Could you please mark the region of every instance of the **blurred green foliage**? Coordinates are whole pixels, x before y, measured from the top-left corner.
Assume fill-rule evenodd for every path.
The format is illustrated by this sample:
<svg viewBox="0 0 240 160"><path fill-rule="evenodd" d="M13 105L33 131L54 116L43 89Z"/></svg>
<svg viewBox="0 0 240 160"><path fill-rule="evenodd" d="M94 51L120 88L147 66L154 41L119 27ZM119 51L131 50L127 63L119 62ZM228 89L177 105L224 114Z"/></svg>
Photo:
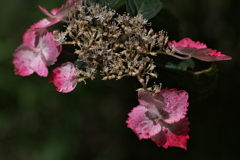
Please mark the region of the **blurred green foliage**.
<svg viewBox="0 0 240 160"><path fill-rule="evenodd" d="M135 16L139 14L142 14L144 19L150 19L157 15L158 12L163 8L163 4L162 4L161 0L151 0L151 2L150 4L148 0L140 0L142 1L136 0L126 0L126 5L127 11L130 15L131 16Z"/></svg>
<svg viewBox="0 0 240 160"><path fill-rule="evenodd" d="M41 5L49 9L60 7L64 0L39 0L35 1L27 0L13 0L9 1L3 0L0 4L0 17L2 21L0 28L0 126L0 160L110 160L117 160L136 159L140 160L153 159L204 160L230 160L239 159L238 149L240 128L238 123L239 103L240 76L239 72L240 68L240 24L238 23L240 2L236 0L204 0L200 1L184 0L162 0L163 4L166 8L158 13L159 19L155 17L151 21L154 28L161 27L169 32L170 40L189 37L196 41L204 42L211 48L219 50L233 57L233 61L218 62L219 74L219 79L208 79L215 70L201 76L198 85L191 85L189 77L197 78L191 74L173 77L183 72L177 70L165 72L165 68L158 73L163 77L158 80L166 87L176 87L190 91L194 90L190 96L190 104L188 115L191 124L190 138L187 151L177 148L171 148L167 149L159 148L150 140L143 140L139 141L132 131L126 127L127 113L138 104L135 90L138 86L136 79L128 78L118 81L102 81L98 79L91 81L87 81L87 85L79 84L73 92L66 94L56 92L53 84L48 83L47 78L40 78L36 74L26 77L14 76L12 61L12 55L15 49L21 44L23 34L29 26L46 16L36 6ZM204 87L211 90L211 94L207 95L199 91ZM215 90L208 87L213 82ZM173 78L167 77L170 72ZM193 97L201 97L200 101ZM167 19L166 24L162 19Z"/></svg>
<svg viewBox="0 0 240 160"><path fill-rule="evenodd" d="M96 3L102 6L105 6L107 3L109 7L112 8L118 4L120 0L89 0L86 2L90 5L92 3Z"/></svg>

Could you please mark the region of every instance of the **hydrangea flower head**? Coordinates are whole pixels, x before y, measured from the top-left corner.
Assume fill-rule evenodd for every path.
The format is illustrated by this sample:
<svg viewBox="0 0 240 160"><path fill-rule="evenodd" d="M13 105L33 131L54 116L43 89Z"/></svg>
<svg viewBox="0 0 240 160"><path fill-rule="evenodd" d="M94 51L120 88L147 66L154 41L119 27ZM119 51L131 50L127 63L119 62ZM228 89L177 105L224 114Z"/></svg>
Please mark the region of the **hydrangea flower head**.
<svg viewBox="0 0 240 160"><path fill-rule="evenodd" d="M203 61L209 62L214 61L229 60L233 59L231 57L215 50L208 48L207 48L206 44L202 43L198 41L197 42L193 41L189 38L184 38L178 42L174 41L176 40L170 41L168 42L168 46L176 51L177 53L190 56Z"/></svg>
<svg viewBox="0 0 240 160"><path fill-rule="evenodd" d="M187 108L189 104L188 102L188 95L186 91L173 89L164 89L153 97L149 92L143 91L139 91L138 94L139 101L139 105L136 107L128 114L129 116L128 120L126 121L128 125L127 126L133 130L137 135L141 139L147 139L151 138L157 145L166 148L169 146L178 147L186 149L186 142L189 138L188 134L189 130L188 126L189 124L186 117Z"/></svg>
<svg viewBox="0 0 240 160"><path fill-rule="evenodd" d="M22 76L26 76L30 75L35 72L40 76L46 77L48 75L48 71L47 66L54 64L61 51L61 47L58 42L53 41L54 36L51 32L47 32L47 30L43 29L39 29L35 31L28 30L24 35L23 38L23 44L18 47L15 51L13 55L14 57L13 62L15 70L15 73Z"/></svg>
<svg viewBox="0 0 240 160"><path fill-rule="evenodd" d="M60 67L58 67L53 70L53 74L51 78L50 77L50 82L54 82L52 83L57 87L56 90L63 93L67 93L72 91L76 86L78 81L77 78L78 71L73 64L74 63L69 62L65 62L67 63L63 63Z"/></svg>

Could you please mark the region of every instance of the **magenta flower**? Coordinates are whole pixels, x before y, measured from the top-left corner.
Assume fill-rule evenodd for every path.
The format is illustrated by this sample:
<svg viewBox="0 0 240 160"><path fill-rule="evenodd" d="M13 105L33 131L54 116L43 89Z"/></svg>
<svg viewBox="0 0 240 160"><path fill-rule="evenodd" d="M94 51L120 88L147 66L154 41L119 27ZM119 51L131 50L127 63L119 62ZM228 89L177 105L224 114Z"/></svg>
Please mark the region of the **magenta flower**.
<svg viewBox="0 0 240 160"><path fill-rule="evenodd" d="M44 29L39 29L35 31L32 31L29 30L24 34L23 39L23 44L18 47L15 51L13 55L14 57L13 62L15 70L15 73L22 76L26 76L30 75L35 72L40 76L46 77L48 75L48 71L47 66L54 64L54 63L57 59L57 58L61 51L61 47L58 43L53 40L54 37L53 34Z"/></svg>
<svg viewBox="0 0 240 160"><path fill-rule="evenodd" d="M71 11L75 8L77 4L81 4L82 2L82 0L68 0L64 6L63 4L61 8L55 8L50 11L50 12L45 8L39 5L39 7L43 13L44 13L49 17L43 19L31 26L31 30L32 29L46 28L55 24L59 22L64 18L68 17L69 11Z"/></svg>
<svg viewBox="0 0 240 160"><path fill-rule="evenodd" d="M58 67L53 70L53 74L49 81L52 82L57 87L56 90L63 93L67 93L72 91L76 86L78 81L77 79L78 71L73 64L74 63L69 62L65 62L67 63L63 63L60 67Z"/></svg>
<svg viewBox="0 0 240 160"><path fill-rule="evenodd" d="M168 149L168 146L178 147L186 149L186 142L189 138L188 134L189 130L188 126L189 124L186 117L187 108L189 104L188 102L188 95L186 91L181 90L177 91L176 89L164 89L153 97L149 92L143 91L138 91L138 97L139 105L136 107L128 114L129 116L128 120L126 121L128 125L127 126L133 130L137 135L141 139L147 139L151 138L159 147L161 146Z"/></svg>
<svg viewBox="0 0 240 160"><path fill-rule="evenodd" d="M193 41L189 38L184 38L178 42L174 41L169 41L168 44L170 48L175 49L176 52L180 54L187 55L203 61L209 62L213 61L230 60L233 58L227 55L223 54L222 54L216 50L213 50L209 48L207 48L206 44L204 44L198 41L197 42Z"/></svg>

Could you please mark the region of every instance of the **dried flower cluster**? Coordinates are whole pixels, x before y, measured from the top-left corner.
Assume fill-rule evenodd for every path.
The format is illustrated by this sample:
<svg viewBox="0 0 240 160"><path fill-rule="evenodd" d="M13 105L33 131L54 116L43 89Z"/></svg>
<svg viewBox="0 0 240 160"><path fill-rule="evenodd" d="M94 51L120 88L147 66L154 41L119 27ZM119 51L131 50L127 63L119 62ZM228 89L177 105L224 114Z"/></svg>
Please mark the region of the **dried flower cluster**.
<svg viewBox="0 0 240 160"><path fill-rule="evenodd" d="M88 78L94 79L97 74L103 75L103 80L117 79L118 80L126 76L132 76L137 77L139 81L142 85L144 90L160 92L155 88L147 87L147 83L151 77L157 77L157 75L154 71L155 66L152 59L148 56L155 56L159 53L165 52L164 50L168 40L168 38L163 30L158 33L154 33L152 29L148 30L144 27L147 25L147 20L143 19L141 15L135 17L131 17L127 15L119 15L113 10L111 10L106 7L101 7L98 5L94 5L89 7L81 5L78 6L78 11L71 13L69 17L66 21L69 21L65 31L60 33L56 36L55 40L62 44L68 44L75 45L76 50L75 53L79 56L78 61L82 61L84 63L84 67L78 67L79 72L78 81L81 82Z"/></svg>

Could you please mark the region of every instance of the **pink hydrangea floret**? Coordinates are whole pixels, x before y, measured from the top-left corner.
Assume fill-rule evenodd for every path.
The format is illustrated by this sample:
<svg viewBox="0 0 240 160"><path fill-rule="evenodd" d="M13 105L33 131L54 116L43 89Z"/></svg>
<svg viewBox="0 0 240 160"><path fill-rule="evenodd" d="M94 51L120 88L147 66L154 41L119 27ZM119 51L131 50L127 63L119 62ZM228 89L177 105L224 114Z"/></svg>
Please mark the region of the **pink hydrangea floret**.
<svg viewBox="0 0 240 160"><path fill-rule="evenodd" d="M43 29L39 29L35 31L28 30L24 35L23 38L23 44L18 47L15 51L13 55L14 59L13 60L14 67L15 69L15 73L22 76L26 76L30 75L35 72L40 76L46 77L48 75L48 71L47 66L54 64L61 51L61 45L53 40L54 36L51 32L47 32L47 30Z"/></svg>
<svg viewBox="0 0 240 160"><path fill-rule="evenodd" d="M39 7L43 13L47 15L48 17L43 19L31 26L31 30L32 29L46 28L55 24L61 21L69 15L69 11L72 11L77 8L76 7L77 4L81 4L82 2L82 0L68 0L64 6L63 4L61 8L55 8L50 11L50 12L45 8L39 5Z"/></svg>
<svg viewBox="0 0 240 160"><path fill-rule="evenodd" d="M174 41L176 40L170 41L169 40L168 44L171 48L172 45L177 46L179 46L189 48L197 48L195 49L207 48L206 44L202 43L198 41L196 42L192 40L189 38L184 38L178 42Z"/></svg>
<svg viewBox="0 0 240 160"><path fill-rule="evenodd" d="M216 50L215 50L208 48L207 48L206 44L202 43L198 41L196 42L192 40L189 38L184 38L178 42L174 41L176 40L170 41L168 42L168 46L176 51L177 53L190 56L203 61L209 62L213 61L230 60L233 58L227 55L223 54L222 54Z"/></svg>
<svg viewBox="0 0 240 160"><path fill-rule="evenodd" d="M186 149L186 145L188 137L189 128L188 127L189 123L186 118L187 108L189 104L188 102L188 95L186 91L173 89L164 89L158 93L154 96L148 92L144 91L138 91L138 97L139 105L132 110L128 115L130 115L127 121L127 126L133 130L137 135L141 139L151 139L160 147L168 148L170 146L174 147L178 147Z"/></svg>
<svg viewBox="0 0 240 160"><path fill-rule="evenodd" d="M63 63L60 67L58 67L53 70L53 74L50 78L50 82L54 82L52 83L57 87L56 90L63 93L67 93L72 91L76 86L78 81L77 79L78 71L73 64L74 63L69 62L65 62L67 63Z"/></svg>

